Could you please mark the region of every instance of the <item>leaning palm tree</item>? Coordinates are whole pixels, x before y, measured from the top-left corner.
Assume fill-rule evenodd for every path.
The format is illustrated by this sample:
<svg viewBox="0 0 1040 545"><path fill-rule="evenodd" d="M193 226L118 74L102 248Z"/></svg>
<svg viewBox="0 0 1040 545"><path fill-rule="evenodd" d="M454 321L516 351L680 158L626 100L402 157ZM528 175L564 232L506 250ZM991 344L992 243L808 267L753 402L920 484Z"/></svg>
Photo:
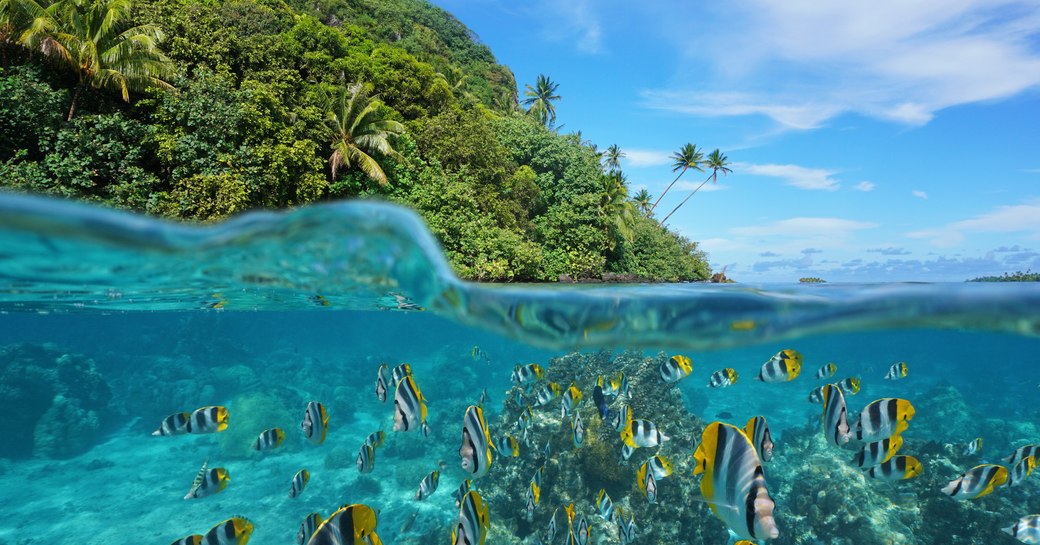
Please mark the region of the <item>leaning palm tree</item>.
<svg viewBox="0 0 1040 545"><path fill-rule="evenodd" d="M619 170L620 166L620 160L626 156L616 144L611 144L605 153L605 161L607 168L611 171Z"/></svg>
<svg viewBox="0 0 1040 545"><path fill-rule="evenodd" d="M176 73L175 65L159 50L158 45L164 38L164 32L155 24L145 24L129 27L125 24L131 13L132 0L63 0L36 11L30 28L19 38L23 45L57 59L78 72L79 80L74 92L67 119L71 120L75 113L79 98L87 87L116 90L127 103L130 91L142 91L149 87L173 89L167 81ZM17 0L23 4L36 9L44 5L33 1Z"/></svg>
<svg viewBox="0 0 1040 545"><path fill-rule="evenodd" d="M720 171L725 175L733 171L728 167L731 165L726 155L721 153L717 148L706 158L705 166L712 169L712 174L707 178L696 188L677 206L662 220L662 224L695 194L702 187L710 180L717 184L717 175Z"/></svg>
<svg viewBox="0 0 1040 545"><path fill-rule="evenodd" d="M557 94L558 84L553 82L543 74L539 74L534 87L528 84L525 91L526 98L522 101L523 105L528 107L528 113L535 116L543 125L550 127L555 124L556 118L555 101L561 100L561 96Z"/></svg>
<svg viewBox="0 0 1040 545"><path fill-rule="evenodd" d="M340 168L357 168L379 184L385 185L388 178L372 154L389 155L396 154L389 141L389 137L400 135L405 131L405 127L397 121L381 119L380 109L382 104L379 100L368 96L362 83L358 82L337 93L334 97L326 96L325 105L327 130L330 137L332 154L329 158L332 178L336 179Z"/></svg>
<svg viewBox="0 0 1040 545"><path fill-rule="evenodd" d="M673 172L680 171L678 176L670 183L654 203L650 210L652 212L667 193L688 169L692 168L699 171L703 171L700 165L704 160L702 152L692 143L687 143L677 152L673 153L672 157L673 161Z"/></svg>
<svg viewBox="0 0 1040 545"><path fill-rule="evenodd" d="M635 195L631 199L633 204L640 213L648 217L650 213L652 196L645 187Z"/></svg>

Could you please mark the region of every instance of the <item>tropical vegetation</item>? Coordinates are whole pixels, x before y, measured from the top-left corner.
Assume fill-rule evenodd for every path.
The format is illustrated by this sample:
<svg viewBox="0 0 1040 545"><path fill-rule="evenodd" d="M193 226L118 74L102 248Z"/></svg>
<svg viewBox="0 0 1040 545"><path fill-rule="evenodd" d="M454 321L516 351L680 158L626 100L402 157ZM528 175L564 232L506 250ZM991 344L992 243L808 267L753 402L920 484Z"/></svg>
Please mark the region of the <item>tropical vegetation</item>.
<svg viewBox="0 0 1040 545"><path fill-rule="evenodd" d="M1020 271L1012 273L1006 272L999 276L985 276L979 277L969 280L971 282L1040 282L1040 272L1034 272L1028 270L1024 272Z"/></svg>
<svg viewBox="0 0 1040 545"><path fill-rule="evenodd" d="M604 153L577 133L562 133L555 120L562 87L544 74L526 88L522 102L513 75L459 20L421 0L0 0L0 189L50 194L186 221L214 221L251 209L292 207L330 199L371 198L409 205L426 220L460 277L491 281L552 281L564 275L578 280L613 273L667 281L703 280L712 274L699 245L662 226L652 215L657 201L644 189L632 196L621 163L625 153L613 144ZM689 169L728 173L725 159L715 167L690 143L676 155L677 179Z"/></svg>

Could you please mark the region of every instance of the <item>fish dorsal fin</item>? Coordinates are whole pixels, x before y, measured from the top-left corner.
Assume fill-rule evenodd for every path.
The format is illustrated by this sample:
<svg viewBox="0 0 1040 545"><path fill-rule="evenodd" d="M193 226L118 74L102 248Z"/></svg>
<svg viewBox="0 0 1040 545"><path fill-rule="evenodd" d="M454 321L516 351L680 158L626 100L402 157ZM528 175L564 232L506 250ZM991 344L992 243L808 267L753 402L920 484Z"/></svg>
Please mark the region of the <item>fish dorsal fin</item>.
<svg viewBox="0 0 1040 545"><path fill-rule="evenodd" d="M206 459L197 473L194 479L190 490L188 494L191 495L200 488L205 479L205 476L208 464L208 459Z"/></svg>

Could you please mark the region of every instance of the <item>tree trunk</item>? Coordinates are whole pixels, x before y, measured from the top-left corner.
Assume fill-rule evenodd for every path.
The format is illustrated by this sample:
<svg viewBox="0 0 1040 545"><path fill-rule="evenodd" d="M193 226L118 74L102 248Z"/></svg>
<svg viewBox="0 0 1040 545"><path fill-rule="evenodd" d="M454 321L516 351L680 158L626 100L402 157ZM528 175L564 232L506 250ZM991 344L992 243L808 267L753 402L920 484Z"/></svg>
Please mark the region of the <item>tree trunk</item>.
<svg viewBox="0 0 1040 545"><path fill-rule="evenodd" d="M665 195L671 188L679 179L684 174L688 167L684 167L680 173L666 188L650 208L648 215L652 213L658 204L663 198Z"/></svg>
<svg viewBox="0 0 1040 545"><path fill-rule="evenodd" d="M715 176L714 175L710 176L704 181L694 190L674 209L661 221L662 227L669 217L673 214L695 194L702 187L710 180Z"/></svg>
<svg viewBox="0 0 1040 545"><path fill-rule="evenodd" d="M71 121L74 115L76 110L77 102L81 94L83 87L82 81L81 83L77 85L77 86L73 96L69 112L66 121L69 122Z"/></svg>

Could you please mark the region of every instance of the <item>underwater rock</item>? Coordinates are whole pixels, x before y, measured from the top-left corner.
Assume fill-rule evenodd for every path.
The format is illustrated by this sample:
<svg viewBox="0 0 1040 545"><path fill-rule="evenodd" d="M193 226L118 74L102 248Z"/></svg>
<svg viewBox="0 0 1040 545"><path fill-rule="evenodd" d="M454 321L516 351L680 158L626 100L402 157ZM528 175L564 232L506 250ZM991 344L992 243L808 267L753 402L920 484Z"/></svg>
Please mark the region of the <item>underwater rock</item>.
<svg viewBox="0 0 1040 545"><path fill-rule="evenodd" d="M918 505L905 494L918 489L920 479L894 483L875 481L850 463L858 444L839 449L827 443L818 425L785 430L775 456L766 469L766 478L777 506L777 523L781 529L781 537L770 542L779 545L822 542L837 545L888 545L921 543L914 538L922 522ZM901 453L920 454L905 445Z"/></svg>
<svg viewBox="0 0 1040 545"><path fill-rule="evenodd" d="M112 395L110 387L97 370L94 361L84 356L65 354L52 345L17 344L0 348L0 403L5 408L0 417L0 457L23 458L32 455L47 457L68 457L84 452L95 444L102 421Z"/></svg>
<svg viewBox="0 0 1040 545"><path fill-rule="evenodd" d="M920 399L928 399L927 410L919 411L912 426L916 435L942 442L956 442L960 447L981 434L980 418L967 403L959 391L951 384L942 380Z"/></svg>
<svg viewBox="0 0 1040 545"><path fill-rule="evenodd" d="M78 400L66 398L59 394L53 398L51 406L41 417L34 430L33 447L33 456L45 458L67 458L86 451L92 446L100 426L100 418L96 411L83 409Z"/></svg>
<svg viewBox="0 0 1040 545"><path fill-rule="evenodd" d="M302 419L305 403L298 403L298 410L293 410L288 401L297 397L286 389L275 388L272 393L264 392L243 394L233 397L228 405L229 415L229 424L227 430L217 434L222 458L260 458L297 450L301 442L300 423ZM262 452L256 451L253 447L258 435L263 431L275 427L283 429L286 434L286 441L274 450Z"/></svg>

